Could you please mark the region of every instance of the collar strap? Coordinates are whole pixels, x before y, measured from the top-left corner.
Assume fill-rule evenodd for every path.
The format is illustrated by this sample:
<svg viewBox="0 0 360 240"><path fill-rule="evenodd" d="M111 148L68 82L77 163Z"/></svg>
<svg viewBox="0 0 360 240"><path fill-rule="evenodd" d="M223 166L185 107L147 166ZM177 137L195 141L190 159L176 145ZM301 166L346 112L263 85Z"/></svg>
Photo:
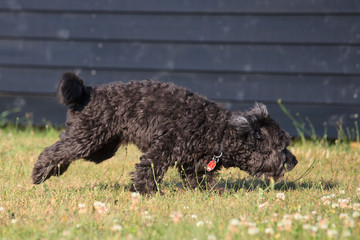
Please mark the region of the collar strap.
<svg viewBox="0 0 360 240"><path fill-rule="evenodd" d="M218 155L214 155L212 159L212 160L217 162L218 163L221 158L223 154L223 152L219 152L221 153Z"/></svg>

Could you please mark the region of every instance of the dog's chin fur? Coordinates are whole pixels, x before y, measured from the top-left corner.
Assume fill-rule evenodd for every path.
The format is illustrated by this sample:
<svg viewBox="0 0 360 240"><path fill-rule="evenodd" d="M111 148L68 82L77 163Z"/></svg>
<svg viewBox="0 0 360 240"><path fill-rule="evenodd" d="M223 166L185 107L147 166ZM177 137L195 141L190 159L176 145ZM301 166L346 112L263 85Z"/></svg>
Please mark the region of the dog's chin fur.
<svg viewBox="0 0 360 240"><path fill-rule="evenodd" d="M65 172L73 161L82 158L95 163L99 163L113 156L121 144L133 143L143 152L140 162L136 164L132 179L132 190L147 193L158 190L159 184L168 168L176 165L181 176L189 187L212 188L216 183L215 174L223 167L237 167L247 172L252 176L280 181L283 177L286 171L290 171L297 163L296 159L287 148L290 142L290 138L270 116L264 104L256 103L252 109L244 112L232 112L201 96L183 88L167 83L162 83L149 80L145 81L134 81L126 84L120 82L94 87L85 86L82 80L76 75L72 73L65 73L59 84L57 95L61 103L69 107L65 129L58 142L46 148L41 154L34 168L32 176L34 184L38 184L53 176L58 176ZM204 169L214 155L218 154L221 150L222 156L214 169L208 172Z"/></svg>

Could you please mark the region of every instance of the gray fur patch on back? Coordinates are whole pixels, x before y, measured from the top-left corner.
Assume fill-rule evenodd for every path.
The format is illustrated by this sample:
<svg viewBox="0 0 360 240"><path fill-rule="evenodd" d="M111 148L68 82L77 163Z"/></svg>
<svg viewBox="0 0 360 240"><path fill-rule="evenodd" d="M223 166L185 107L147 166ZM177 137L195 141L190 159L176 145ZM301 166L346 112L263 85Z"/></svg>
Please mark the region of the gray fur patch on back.
<svg viewBox="0 0 360 240"><path fill-rule="evenodd" d="M251 130L253 123L257 121L262 120L270 116L267 109L265 105L261 103L255 102L254 106L249 110L245 112L234 112L231 117L229 121L230 124L237 127L238 128L242 129L242 131L246 131Z"/></svg>

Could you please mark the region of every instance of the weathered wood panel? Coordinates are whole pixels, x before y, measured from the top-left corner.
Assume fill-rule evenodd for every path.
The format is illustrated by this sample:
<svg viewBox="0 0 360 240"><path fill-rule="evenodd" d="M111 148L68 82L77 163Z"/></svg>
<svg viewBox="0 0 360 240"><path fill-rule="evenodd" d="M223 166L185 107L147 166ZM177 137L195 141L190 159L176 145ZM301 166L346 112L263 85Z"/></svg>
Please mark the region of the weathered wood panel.
<svg viewBox="0 0 360 240"><path fill-rule="evenodd" d="M14 122L19 118L19 124L27 124L31 119L31 123L37 126L46 125L44 124L50 123L55 126L63 126L65 122L66 114L66 107L59 104L54 96L38 96L10 95L6 95L0 94L0 112L7 110L13 110L17 108L21 109L21 111L16 113L11 114L6 118ZM30 118L26 118L27 115Z"/></svg>
<svg viewBox="0 0 360 240"><path fill-rule="evenodd" d="M215 1L133 0L81 0L77 1L63 0L46 1L6 0L0 2L0 112L19 106L23 109L17 116L22 116L27 112L32 112L36 124L42 124L44 117L56 124L63 124L65 117L64 108L56 103L54 92L62 72L70 70L80 72L87 84L95 85L112 81L151 78L162 81L170 81L193 90L224 104L232 109L245 109L255 100L265 102L274 116L286 130L296 134L291 122L280 109L276 101L279 97L291 111L310 118L321 136L324 122L329 126L329 136L336 137L336 124L340 121L347 127L351 127L360 114L360 2L356 0L314 0L310 1L294 0L282 0L270 2L265 0L219 0Z"/></svg>
<svg viewBox="0 0 360 240"><path fill-rule="evenodd" d="M262 16L254 15L240 16L188 15L180 15L176 16L168 15L130 14L89 14L35 13L6 13L0 13L1 30L0 37L13 38L41 38L70 40L113 41L127 40L138 41L206 42L257 43L298 43L302 44L317 43L327 44L360 43L360 15L345 15L341 16L315 15L305 17L300 15L290 15L286 16L276 15L268 15Z"/></svg>
<svg viewBox="0 0 360 240"><path fill-rule="evenodd" d="M180 1L176 0L159 0L155 1L143 0L105 0L101 1L95 0L82 1L60 0L37 0L35 5L33 1L25 0L4 0L0 2L0 9L6 10L23 11L50 11L89 11L122 12L126 11L133 12L152 12L159 13L163 12L168 13L179 13L183 12L200 13L221 13L225 14L244 13L259 13L263 14L270 13L274 14L285 13L291 13L295 14L304 13L360 13L360 4L358 0L313 0L309 1L297 0L279 0L275 1L259 0L214 0L204 1L184 0Z"/></svg>
<svg viewBox="0 0 360 240"><path fill-rule="evenodd" d="M76 67L80 68L86 66L111 69L164 70L222 72L256 72L279 73L293 73L360 74L360 46L328 46L268 45L243 45L209 44L194 45L194 44L149 43L109 42L105 43L83 42L7 40L0 40L0 64L26 66L26 65L47 66Z"/></svg>
<svg viewBox="0 0 360 240"><path fill-rule="evenodd" d="M188 72L127 71L117 70L71 69L51 69L25 68L20 71L16 68L10 68L0 67L0 92L19 92L40 94L52 94L56 91L58 80L61 76L63 72L71 70L79 72L86 84L93 85L98 85L115 81L121 81L126 82L132 80L141 80L149 78L156 80L167 82L173 82L216 100L237 101L262 101L266 103L275 102L280 98L285 102L309 104L359 104L360 100L360 76L297 75L275 75L243 73L210 73Z"/></svg>

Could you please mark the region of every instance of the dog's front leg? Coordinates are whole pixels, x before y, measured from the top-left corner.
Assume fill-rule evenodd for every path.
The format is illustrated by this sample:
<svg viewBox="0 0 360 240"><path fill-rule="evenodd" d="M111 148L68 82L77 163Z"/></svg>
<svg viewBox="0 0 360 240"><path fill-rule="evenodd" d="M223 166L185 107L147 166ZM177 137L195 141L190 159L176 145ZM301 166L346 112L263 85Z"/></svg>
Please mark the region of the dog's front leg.
<svg viewBox="0 0 360 240"><path fill-rule="evenodd" d="M79 146L64 140L60 140L51 146L47 147L40 155L37 162L35 163L32 174L33 184L39 184L43 182L52 176L58 176L64 173L68 168L71 162L81 157L76 153L79 152Z"/></svg>

